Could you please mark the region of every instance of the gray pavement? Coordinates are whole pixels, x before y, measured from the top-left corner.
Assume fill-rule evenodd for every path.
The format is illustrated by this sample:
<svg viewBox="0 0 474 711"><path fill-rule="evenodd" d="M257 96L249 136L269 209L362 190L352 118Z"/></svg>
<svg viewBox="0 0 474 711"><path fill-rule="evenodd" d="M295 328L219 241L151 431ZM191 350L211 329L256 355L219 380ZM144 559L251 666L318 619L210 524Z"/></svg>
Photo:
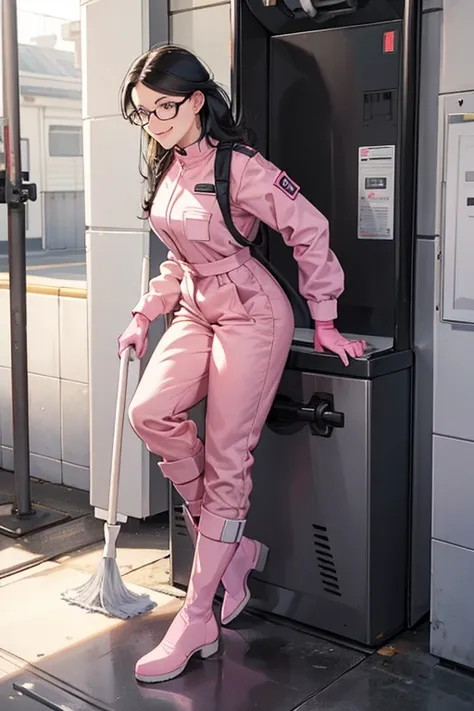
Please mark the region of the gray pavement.
<svg viewBox="0 0 474 711"><path fill-rule="evenodd" d="M68 249L66 250L48 250L28 252L26 256L27 272L28 276L44 277L58 279L86 281L86 262L85 249ZM0 274L7 273L9 268L8 255L0 255Z"/></svg>

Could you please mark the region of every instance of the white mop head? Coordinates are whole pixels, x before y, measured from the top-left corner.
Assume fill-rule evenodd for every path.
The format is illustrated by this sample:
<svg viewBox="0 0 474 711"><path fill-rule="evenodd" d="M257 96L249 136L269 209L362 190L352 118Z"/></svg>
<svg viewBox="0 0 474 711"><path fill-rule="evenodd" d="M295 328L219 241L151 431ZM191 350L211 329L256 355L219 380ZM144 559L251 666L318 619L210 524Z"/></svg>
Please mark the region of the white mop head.
<svg viewBox="0 0 474 711"><path fill-rule="evenodd" d="M116 543L120 529L119 525L104 524L105 547L102 560L95 574L89 581L75 589L69 590L61 594L62 599L70 603L94 612L98 612L121 619L126 619L143 614L153 609L156 605L146 594L139 595L128 590L122 580L116 560Z"/></svg>
<svg viewBox="0 0 474 711"><path fill-rule="evenodd" d="M99 612L109 616L121 619L126 619L143 614L153 609L156 605L146 594L139 595L128 590L123 583L118 566L115 559L104 556L95 574L89 581L75 589L69 590L61 594L63 600L94 612Z"/></svg>

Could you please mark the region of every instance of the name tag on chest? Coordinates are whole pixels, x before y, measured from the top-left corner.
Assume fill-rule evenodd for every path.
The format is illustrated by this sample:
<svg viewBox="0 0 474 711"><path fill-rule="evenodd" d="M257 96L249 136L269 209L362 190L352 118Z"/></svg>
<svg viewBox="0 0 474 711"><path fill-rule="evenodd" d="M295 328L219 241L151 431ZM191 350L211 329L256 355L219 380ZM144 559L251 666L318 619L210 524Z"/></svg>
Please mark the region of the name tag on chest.
<svg viewBox="0 0 474 711"><path fill-rule="evenodd" d="M199 183L194 186L194 192L197 193L211 194L215 194L216 190L215 189L215 185L210 183Z"/></svg>

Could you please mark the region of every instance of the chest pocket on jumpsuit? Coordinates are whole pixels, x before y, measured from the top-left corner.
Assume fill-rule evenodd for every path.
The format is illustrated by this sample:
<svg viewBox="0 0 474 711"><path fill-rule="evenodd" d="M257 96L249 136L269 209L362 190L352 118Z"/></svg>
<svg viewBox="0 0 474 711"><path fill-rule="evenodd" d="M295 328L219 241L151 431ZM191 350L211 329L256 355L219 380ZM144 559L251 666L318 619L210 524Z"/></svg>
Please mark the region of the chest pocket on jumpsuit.
<svg viewBox="0 0 474 711"><path fill-rule="evenodd" d="M188 208L183 211L183 227L185 236L189 241L200 242L206 242L210 240L210 222L212 213L200 208Z"/></svg>

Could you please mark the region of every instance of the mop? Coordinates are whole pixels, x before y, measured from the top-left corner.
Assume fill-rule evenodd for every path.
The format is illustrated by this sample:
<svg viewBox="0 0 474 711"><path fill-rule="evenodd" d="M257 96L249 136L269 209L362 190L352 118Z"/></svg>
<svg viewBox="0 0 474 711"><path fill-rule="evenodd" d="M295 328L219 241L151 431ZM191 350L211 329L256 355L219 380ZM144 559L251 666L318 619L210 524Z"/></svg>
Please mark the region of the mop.
<svg viewBox="0 0 474 711"><path fill-rule="evenodd" d="M93 612L99 612L112 617L126 619L143 614L157 606L146 594L137 594L128 590L122 580L116 560L116 543L121 528L117 521L117 514L123 429L127 389L129 361L133 358L132 348L128 347L123 353L120 362L118 390L116 409L107 518L104 528L105 545L102 559L94 576L87 582L77 588L62 593L60 597L71 604L79 606ZM145 256L143 264L141 294L148 290L149 259Z"/></svg>

